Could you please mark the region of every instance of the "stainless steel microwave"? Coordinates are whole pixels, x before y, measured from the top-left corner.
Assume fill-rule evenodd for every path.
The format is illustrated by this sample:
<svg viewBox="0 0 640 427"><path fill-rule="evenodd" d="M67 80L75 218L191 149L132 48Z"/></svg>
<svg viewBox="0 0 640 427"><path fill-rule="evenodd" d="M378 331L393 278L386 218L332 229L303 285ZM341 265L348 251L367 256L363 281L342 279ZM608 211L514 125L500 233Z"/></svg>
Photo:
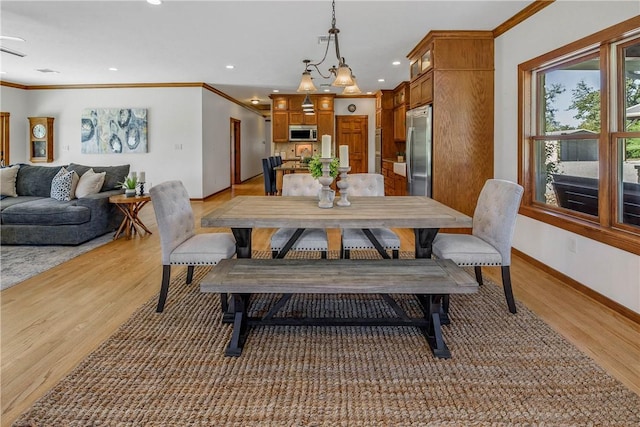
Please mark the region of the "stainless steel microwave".
<svg viewBox="0 0 640 427"><path fill-rule="evenodd" d="M289 125L289 141L317 141L317 126L313 125Z"/></svg>

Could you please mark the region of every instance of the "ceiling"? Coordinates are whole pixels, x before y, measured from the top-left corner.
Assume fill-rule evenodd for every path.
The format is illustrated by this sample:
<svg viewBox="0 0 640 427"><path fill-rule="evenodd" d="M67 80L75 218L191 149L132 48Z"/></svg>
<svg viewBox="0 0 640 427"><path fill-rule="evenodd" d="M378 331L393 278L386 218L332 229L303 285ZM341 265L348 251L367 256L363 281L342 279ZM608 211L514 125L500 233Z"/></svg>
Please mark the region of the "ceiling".
<svg viewBox="0 0 640 427"><path fill-rule="evenodd" d="M303 59L321 60L325 46L318 44L318 36L326 36L331 24L331 1L194 1L166 0L159 6L150 5L145 0L125 1L21 1L1 0L0 5L1 36L18 36L26 41L1 40L2 46L26 54L22 58L3 52L0 57L0 78L4 81L28 86L41 85L166 83L205 83L243 103L257 98L264 109L269 107L272 90L294 94L304 70ZM431 30L492 30L530 4L533 0L409 1L378 1L336 0L336 27L340 29L339 40L341 53L351 67L363 93L392 88L409 79L407 54ZM327 61L322 66L323 72L337 62L332 44ZM327 82L314 73L316 86ZM332 88L331 93L341 94L341 88ZM401 61L400 65L393 66L392 61Z"/></svg>

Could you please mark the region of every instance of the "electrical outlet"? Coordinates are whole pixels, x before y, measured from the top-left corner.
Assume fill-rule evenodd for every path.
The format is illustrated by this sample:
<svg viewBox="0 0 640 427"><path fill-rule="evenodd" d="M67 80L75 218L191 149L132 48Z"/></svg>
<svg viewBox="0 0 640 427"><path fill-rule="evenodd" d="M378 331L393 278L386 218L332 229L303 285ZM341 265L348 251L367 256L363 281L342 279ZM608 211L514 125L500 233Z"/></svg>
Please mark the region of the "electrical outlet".
<svg viewBox="0 0 640 427"><path fill-rule="evenodd" d="M576 253L576 248L577 244L576 239L575 237L570 237L568 243L568 248L569 252L574 253Z"/></svg>

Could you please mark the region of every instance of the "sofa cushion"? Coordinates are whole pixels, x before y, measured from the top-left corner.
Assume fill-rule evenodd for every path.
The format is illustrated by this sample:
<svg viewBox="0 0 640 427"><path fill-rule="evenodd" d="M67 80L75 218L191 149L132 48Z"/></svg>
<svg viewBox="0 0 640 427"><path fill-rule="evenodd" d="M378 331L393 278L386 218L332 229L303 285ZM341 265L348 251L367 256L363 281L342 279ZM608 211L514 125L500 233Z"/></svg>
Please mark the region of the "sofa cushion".
<svg viewBox="0 0 640 427"><path fill-rule="evenodd" d="M101 189L105 180L106 172L97 173L91 168L80 177L76 190L75 194L77 198L81 198L93 194L97 194Z"/></svg>
<svg viewBox="0 0 640 427"><path fill-rule="evenodd" d="M106 172L105 179L100 192L122 188L117 182L122 182L124 178L129 175L130 165L108 166L104 167L98 166L87 166L71 163L70 163L66 170L75 170L81 178L89 169L93 169L95 173Z"/></svg>
<svg viewBox="0 0 640 427"><path fill-rule="evenodd" d="M39 166L34 166L21 163L16 182L16 191L19 196L33 196L50 198L52 180L62 167L60 166L51 167Z"/></svg>
<svg viewBox="0 0 640 427"><path fill-rule="evenodd" d="M77 206L75 200L67 201L60 201L47 197L45 198L39 198L21 203L17 203L4 207L4 202L3 200L2 221L3 224L19 224L40 225L44 226L51 225L75 225L82 224L91 220L91 210L87 207L81 206Z"/></svg>
<svg viewBox="0 0 640 427"><path fill-rule="evenodd" d="M68 201L75 198L75 190L79 179L77 173L74 171L67 171L63 166L52 180L51 193L50 191L51 198L62 201Z"/></svg>
<svg viewBox="0 0 640 427"><path fill-rule="evenodd" d="M0 192L2 196L17 197L16 188L16 182L17 174L19 170L19 165L14 165L14 166L2 168L0 170Z"/></svg>

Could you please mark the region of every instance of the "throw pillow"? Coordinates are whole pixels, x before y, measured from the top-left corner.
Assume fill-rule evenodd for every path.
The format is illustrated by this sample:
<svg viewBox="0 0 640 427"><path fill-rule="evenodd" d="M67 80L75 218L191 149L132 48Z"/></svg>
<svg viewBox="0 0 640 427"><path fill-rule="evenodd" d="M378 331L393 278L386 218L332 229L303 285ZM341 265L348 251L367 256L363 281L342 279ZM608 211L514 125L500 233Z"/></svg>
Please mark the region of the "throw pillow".
<svg viewBox="0 0 640 427"><path fill-rule="evenodd" d="M75 197L75 189L79 180L78 175L73 171L67 171L63 166L52 180L51 191L51 198L62 201L69 201Z"/></svg>
<svg viewBox="0 0 640 427"><path fill-rule="evenodd" d="M11 167L0 168L0 193L4 196L17 197L16 186L16 180L20 165L15 165Z"/></svg>
<svg viewBox="0 0 640 427"><path fill-rule="evenodd" d="M105 179L106 172L97 173L91 168L83 174L80 178L77 186L75 192L75 196L78 198L86 197L86 196L99 193L101 189Z"/></svg>

